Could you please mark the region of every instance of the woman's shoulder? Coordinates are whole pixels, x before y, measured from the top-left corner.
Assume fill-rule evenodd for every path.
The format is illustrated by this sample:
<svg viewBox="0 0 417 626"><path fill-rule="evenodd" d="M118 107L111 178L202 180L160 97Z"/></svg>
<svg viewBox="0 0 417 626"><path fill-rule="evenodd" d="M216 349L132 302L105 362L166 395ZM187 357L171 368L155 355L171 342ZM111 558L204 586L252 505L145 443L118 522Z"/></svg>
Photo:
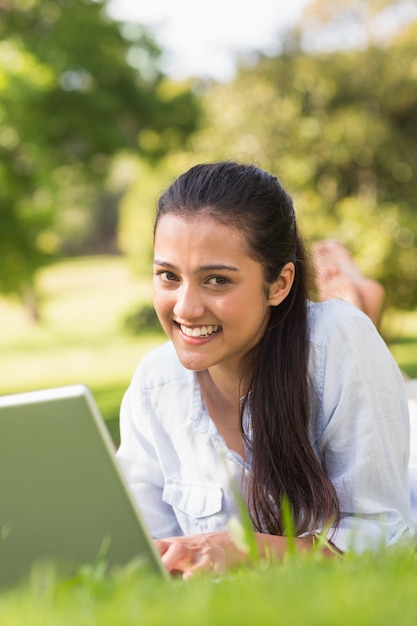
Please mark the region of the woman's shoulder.
<svg viewBox="0 0 417 626"><path fill-rule="evenodd" d="M167 383L190 377L191 372L183 367L178 359L174 346L171 342L165 342L152 350L143 357L138 366L134 375L134 379L140 379L142 387L152 387L166 384Z"/></svg>
<svg viewBox="0 0 417 626"><path fill-rule="evenodd" d="M338 299L334 299L321 302L308 301L308 318L309 338L310 342L319 345L324 344L336 329L346 326L350 329L352 335L364 329L369 330L374 334L378 334L374 325L370 319L358 308L346 301Z"/></svg>

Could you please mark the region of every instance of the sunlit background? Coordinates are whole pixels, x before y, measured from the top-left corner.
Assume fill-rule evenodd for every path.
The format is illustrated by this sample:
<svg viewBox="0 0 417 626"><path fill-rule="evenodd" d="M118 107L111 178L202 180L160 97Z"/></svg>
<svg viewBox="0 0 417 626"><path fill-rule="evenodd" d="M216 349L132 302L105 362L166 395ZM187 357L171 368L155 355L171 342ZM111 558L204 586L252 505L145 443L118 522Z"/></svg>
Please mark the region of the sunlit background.
<svg viewBox="0 0 417 626"><path fill-rule="evenodd" d="M175 2L168 0L157 0L153 2L132 2L128 0L111 0L108 4L108 13L115 19L120 19L130 23L137 22L147 25L163 48L164 56L164 68L173 79L182 79L190 76L209 77L223 81L232 79L236 70L236 55L250 53L255 51L276 52L280 44L280 34L285 30L295 25L301 18L303 10L309 0L294 0L290 2L279 2L275 0L259 0L256 5L238 0L215 0L205 5L201 2L190 0L182 0Z"/></svg>

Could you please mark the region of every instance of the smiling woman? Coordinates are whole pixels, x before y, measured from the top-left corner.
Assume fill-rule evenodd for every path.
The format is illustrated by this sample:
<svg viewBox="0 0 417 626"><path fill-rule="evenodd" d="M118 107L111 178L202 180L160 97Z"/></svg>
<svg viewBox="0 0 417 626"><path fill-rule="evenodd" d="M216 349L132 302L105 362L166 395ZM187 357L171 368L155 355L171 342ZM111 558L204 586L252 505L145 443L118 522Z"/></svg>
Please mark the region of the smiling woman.
<svg viewBox="0 0 417 626"><path fill-rule="evenodd" d="M251 165L225 162L195 166L177 179L159 199L154 235L154 306L170 341L144 357L122 402L119 460L169 571L181 571L186 579L200 568L218 573L245 561L248 556L235 545L227 526L238 511L236 485L248 507L260 554L265 558L283 557L289 546L284 501L289 503L298 549L312 549L316 534L327 528L326 554L379 548L414 537L408 482L409 421L401 373L371 320L353 305L335 299L315 304L308 299L308 265L303 243L298 231L292 200L274 176Z"/></svg>

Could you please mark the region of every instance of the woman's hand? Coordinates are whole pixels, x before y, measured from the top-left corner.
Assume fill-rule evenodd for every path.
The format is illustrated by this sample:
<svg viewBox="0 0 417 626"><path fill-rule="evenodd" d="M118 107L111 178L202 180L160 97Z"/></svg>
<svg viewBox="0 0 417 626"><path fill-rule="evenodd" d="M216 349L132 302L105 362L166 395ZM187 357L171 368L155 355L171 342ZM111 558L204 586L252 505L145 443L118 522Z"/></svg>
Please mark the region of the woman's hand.
<svg viewBox="0 0 417 626"><path fill-rule="evenodd" d="M220 574L226 572L231 568L249 561L248 556L237 547L228 531L220 531L213 533L176 537L155 541L163 562L168 571L173 574L181 573L182 577L186 580L199 570ZM259 558L267 561L280 560L285 556L288 548L288 541L286 537L255 533L259 549ZM298 552L310 551L314 544L314 537L310 535L293 539ZM320 549L321 554L327 558L333 558L342 554L331 542L323 545Z"/></svg>
<svg viewBox="0 0 417 626"><path fill-rule="evenodd" d="M228 531L221 531L212 533L181 537L176 537L154 541L161 556L164 565L171 574L181 573L184 580L188 579L198 571L205 571L219 574L224 572L247 559L246 555L236 547Z"/></svg>

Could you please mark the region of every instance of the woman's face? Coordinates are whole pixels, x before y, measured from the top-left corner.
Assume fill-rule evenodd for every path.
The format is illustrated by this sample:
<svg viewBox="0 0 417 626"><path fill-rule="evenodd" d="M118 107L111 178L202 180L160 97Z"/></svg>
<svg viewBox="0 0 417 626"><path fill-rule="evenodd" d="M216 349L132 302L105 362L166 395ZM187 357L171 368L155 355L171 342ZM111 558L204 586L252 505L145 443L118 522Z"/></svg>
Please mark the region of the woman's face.
<svg viewBox="0 0 417 626"><path fill-rule="evenodd" d="M199 371L221 365L234 369L238 368L241 359L262 337L268 320L271 304L277 304L267 296L275 290L265 283L261 264L248 256L243 236L233 229L219 223L212 217L202 215L190 218L182 218L167 213L159 219L155 235L153 294L155 308L163 328L175 346L180 362L188 369Z"/></svg>

